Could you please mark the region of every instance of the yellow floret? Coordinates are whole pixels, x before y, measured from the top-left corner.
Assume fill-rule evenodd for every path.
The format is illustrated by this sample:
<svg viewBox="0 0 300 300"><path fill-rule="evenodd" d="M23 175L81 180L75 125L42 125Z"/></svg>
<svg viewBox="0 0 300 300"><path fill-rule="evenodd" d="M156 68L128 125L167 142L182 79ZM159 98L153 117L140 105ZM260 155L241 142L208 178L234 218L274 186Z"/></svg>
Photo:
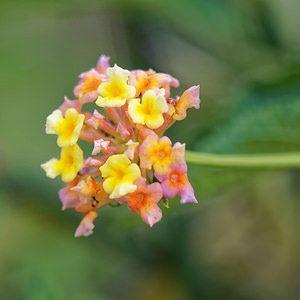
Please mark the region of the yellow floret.
<svg viewBox="0 0 300 300"><path fill-rule="evenodd" d="M116 65L113 67L107 69L107 73L110 79L110 82L105 82L100 84L98 88L98 92L99 96L96 102L97 105L101 107L119 107L125 104L127 99L132 99L135 95L136 91L134 87L127 84L130 72L121 68Z"/></svg>
<svg viewBox="0 0 300 300"><path fill-rule="evenodd" d="M64 148L63 148L61 152L61 156L60 160L53 158L40 166L46 171L46 175L51 178L54 178L61 174L63 182L69 182L73 180L77 175L78 171L82 169L84 164L83 157L83 153L79 146L77 144Z"/></svg>
<svg viewBox="0 0 300 300"><path fill-rule="evenodd" d="M115 199L123 196L136 190L137 186L133 184L141 175L140 169L137 164L131 162L128 157L124 154L120 154L118 155L114 155L108 158L108 159L104 165L100 167L101 174L104 179L103 187L106 193L110 194L110 199Z"/></svg>
<svg viewBox="0 0 300 300"><path fill-rule="evenodd" d="M46 134L57 134L58 136L57 142L58 146L63 148L74 145L77 141L79 137L80 133L84 120L84 115L78 113L75 108L70 108L66 111L64 119L61 110L55 110L52 114L48 116L46 126Z"/></svg>
<svg viewBox="0 0 300 300"><path fill-rule="evenodd" d="M139 99L134 99L129 102L128 111L131 118L135 123L144 125L145 123L150 129L155 129L161 126L164 122L163 113L168 112L168 106L166 100L164 96L164 89L161 89L158 95L153 90L149 90L143 95L141 104Z"/></svg>

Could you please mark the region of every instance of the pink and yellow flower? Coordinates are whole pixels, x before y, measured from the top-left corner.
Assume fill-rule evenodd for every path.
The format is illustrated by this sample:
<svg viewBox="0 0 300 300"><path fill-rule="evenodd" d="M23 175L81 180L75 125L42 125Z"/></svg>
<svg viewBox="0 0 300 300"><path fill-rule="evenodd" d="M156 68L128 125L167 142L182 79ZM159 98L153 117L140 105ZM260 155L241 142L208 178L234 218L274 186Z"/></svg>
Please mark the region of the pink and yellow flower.
<svg viewBox="0 0 300 300"><path fill-rule="evenodd" d="M146 91L148 84L148 76L146 72L141 70L132 70L129 77L129 84L135 87L136 91L135 97L137 97L144 93Z"/></svg>
<svg viewBox="0 0 300 300"><path fill-rule="evenodd" d="M140 102L140 99L134 99L129 102L128 109L129 116L130 116L134 123L139 124L145 125L146 124L149 128L154 129L160 127L164 122L163 113L168 112L168 106L164 95L165 91L162 88L157 96L153 90L149 90L142 96L142 102Z"/></svg>
<svg viewBox="0 0 300 300"><path fill-rule="evenodd" d="M123 196L127 194L135 191L137 187L133 182L141 176L141 172L137 164L131 162L128 157L124 154L110 156L104 165L100 167L101 174L104 180L103 186L105 191L110 195L110 199L115 199Z"/></svg>
<svg viewBox="0 0 300 300"><path fill-rule="evenodd" d="M85 118L83 114L79 114L75 108L68 108L65 113L65 118L60 110L55 110L52 114L48 116L46 126L46 134L57 134L58 136L57 143L59 147L66 147L71 146L77 143L83 123Z"/></svg>
<svg viewBox="0 0 300 300"><path fill-rule="evenodd" d="M164 88L166 92L165 98L166 97L168 98L170 94L170 87L178 87L179 85L179 81L175 78L169 75L169 74L160 73L156 73L151 75L150 76L148 84L148 89L152 89L157 91L162 88Z"/></svg>
<svg viewBox="0 0 300 300"><path fill-rule="evenodd" d="M136 91L133 86L127 84L130 72L121 68L116 65L113 67L107 69L107 74L110 79L110 82L105 82L100 85L98 89L99 96L97 99L96 104L101 107L119 107L125 104L127 100L132 99L135 95Z"/></svg>
<svg viewBox="0 0 300 300"><path fill-rule="evenodd" d="M156 223L160 221L162 216L161 210L157 205L163 196L163 192L160 184L156 182L148 185L145 178L141 177L134 183L138 186L137 187L136 191L128 194L118 200L119 204L120 203L126 202L129 210L134 213L141 216L142 220L151 227Z"/></svg>
<svg viewBox="0 0 300 300"><path fill-rule="evenodd" d="M194 195L194 192L192 187L188 180L187 175L187 166L178 164L179 163L175 163L171 165L171 169L169 173L165 176L160 176L156 175L156 177L162 184L163 193L164 197L168 198L172 198L177 195L181 195L181 202L182 204L190 202L198 203Z"/></svg>
<svg viewBox="0 0 300 300"><path fill-rule="evenodd" d="M136 89L136 97L144 94L147 90L152 90L158 93L161 88L164 88L166 92L164 97L168 98L170 94L170 86L175 87L179 87L179 81L173 77L168 74L162 73L157 73L151 69L147 71L135 70L131 71L129 78L129 84L134 86Z"/></svg>
<svg viewBox="0 0 300 300"><path fill-rule="evenodd" d="M141 168L149 169L149 170L153 167L156 174L161 175L165 175L169 173L170 167L172 163L177 162L180 164L185 164L184 151L185 153L185 145L177 142L172 149L172 144L169 138L165 136L159 139L157 135L149 135L144 141L140 148L140 157L141 161L140 164Z"/></svg>
<svg viewBox="0 0 300 300"><path fill-rule="evenodd" d="M74 96L78 98L80 103L84 104L85 103L92 102L96 100L98 96L98 94L97 90L100 84L105 80L106 80L106 76L105 76L94 69L89 70L89 71L81 73L79 76L81 79L78 84L73 90Z"/></svg>

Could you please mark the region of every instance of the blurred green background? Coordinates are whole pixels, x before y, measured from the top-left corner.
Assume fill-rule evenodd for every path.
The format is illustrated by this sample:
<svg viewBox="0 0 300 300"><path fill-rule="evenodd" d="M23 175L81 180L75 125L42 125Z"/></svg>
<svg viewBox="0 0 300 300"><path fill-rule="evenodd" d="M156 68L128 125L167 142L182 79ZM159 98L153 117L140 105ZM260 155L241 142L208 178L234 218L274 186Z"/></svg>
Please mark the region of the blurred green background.
<svg viewBox="0 0 300 300"><path fill-rule="evenodd" d="M73 234L82 216L71 211L62 212L57 192L62 185L59 179L50 181L38 165L60 154L54 136L46 136L44 130L46 117L61 104L65 95L72 99L72 91L78 80L78 74L93 67L100 54L111 55L111 62L129 69L140 68L169 73L181 81L180 89L172 91L173 96L179 95L191 85L201 84L201 110L189 110L187 119L176 123L167 133L173 141L187 142L187 149L215 153L251 153L300 151L300 0L152 0L102 1L38 0L16 1L2 0L0 4L0 205L0 300L58 300L63 299L86 300L140 300L192 300L200 299L283 300L300 298L300 275L299 206L300 170L240 170L189 166L189 178L194 187L199 204L180 206L178 197L172 200L170 209L164 209L162 221L150 229L136 216L123 207L116 209L109 207L102 209L96 223L95 234L87 238L74 239Z"/></svg>

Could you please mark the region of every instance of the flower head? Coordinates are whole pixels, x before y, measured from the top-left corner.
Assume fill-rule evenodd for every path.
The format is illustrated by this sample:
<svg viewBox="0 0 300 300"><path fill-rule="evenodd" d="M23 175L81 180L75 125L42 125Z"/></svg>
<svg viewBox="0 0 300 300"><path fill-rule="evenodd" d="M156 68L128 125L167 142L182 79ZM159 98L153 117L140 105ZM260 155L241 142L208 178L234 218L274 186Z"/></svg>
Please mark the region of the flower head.
<svg viewBox="0 0 300 300"><path fill-rule="evenodd" d="M109 56L101 55L94 69L79 74L80 80L74 90L75 100L69 100L66 96L62 105L47 118L46 129L47 134L58 134L57 143L61 149L61 159L54 158L41 165L48 177L54 178L60 174L66 186L59 191L59 197L63 205L63 209L72 208L77 212L85 215L75 232L75 236L87 236L93 233L94 226L93 222L97 215L97 211L107 205L115 206L110 202L116 201L120 204L125 203L130 211L140 216L145 223L151 227L162 219L162 211L158 204L168 207L165 202L177 195L181 195L181 203L193 202L197 203L193 189L187 178L187 168L185 160L185 145L178 142L172 145L171 140L162 134L177 120L185 119L187 109L191 107L199 108L199 86L194 86L185 91L181 97L170 98L171 87L179 87L179 81L170 75L163 73L157 73L151 69L147 71L139 70L128 71L117 66L109 67ZM84 149L91 149L84 160L83 152L77 144L79 139L92 144ZM87 102L93 102L98 106L103 107L100 114L97 108L91 113L84 108Z"/></svg>

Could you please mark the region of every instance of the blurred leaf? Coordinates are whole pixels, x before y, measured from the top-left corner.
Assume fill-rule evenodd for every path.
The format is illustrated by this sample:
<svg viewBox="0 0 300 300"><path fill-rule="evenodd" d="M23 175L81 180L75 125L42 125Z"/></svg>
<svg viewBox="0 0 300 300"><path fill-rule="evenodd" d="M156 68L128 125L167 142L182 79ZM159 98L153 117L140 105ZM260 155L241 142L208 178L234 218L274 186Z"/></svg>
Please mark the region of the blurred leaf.
<svg viewBox="0 0 300 300"><path fill-rule="evenodd" d="M227 118L215 128L215 133L206 139L196 143L195 149L202 152L225 153L250 153L300 151L300 91L296 90L292 91L287 91L270 91L254 92L243 97L237 104L233 111L228 113Z"/></svg>

